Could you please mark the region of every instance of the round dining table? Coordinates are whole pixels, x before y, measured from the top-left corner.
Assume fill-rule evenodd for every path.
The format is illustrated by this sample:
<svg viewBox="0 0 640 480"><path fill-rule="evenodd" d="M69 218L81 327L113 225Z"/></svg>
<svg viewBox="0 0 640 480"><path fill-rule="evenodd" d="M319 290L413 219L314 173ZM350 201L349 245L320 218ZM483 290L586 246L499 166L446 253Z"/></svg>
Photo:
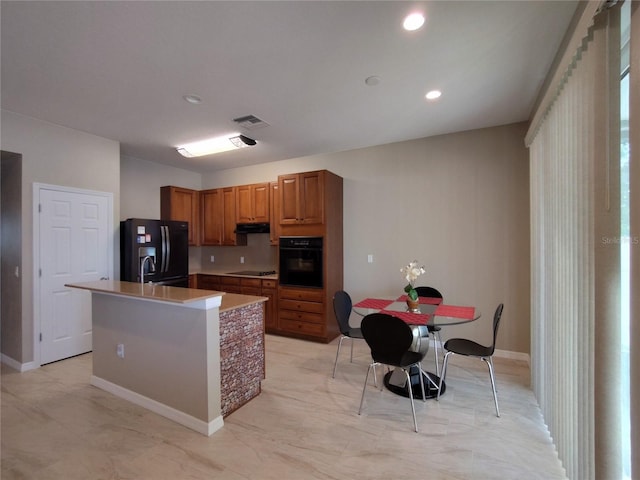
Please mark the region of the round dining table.
<svg viewBox="0 0 640 480"><path fill-rule="evenodd" d="M428 350L430 340L428 326L437 327L465 324L480 319L481 313L476 307L443 304L439 298L419 297L419 311L409 311L405 295L395 298L367 298L353 304L353 311L361 316L365 316L371 313L385 313L402 319L411 327L414 337L411 349L415 351ZM394 393L407 397L409 396L409 390L406 384L406 377L402 371L396 368L385 374L384 381L386 388ZM423 381L426 398L436 398L440 387L440 396L446 392L446 382L440 382L440 377L433 373L424 370ZM422 399L420 384L419 371L417 367L411 367L409 373L414 398Z"/></svg>

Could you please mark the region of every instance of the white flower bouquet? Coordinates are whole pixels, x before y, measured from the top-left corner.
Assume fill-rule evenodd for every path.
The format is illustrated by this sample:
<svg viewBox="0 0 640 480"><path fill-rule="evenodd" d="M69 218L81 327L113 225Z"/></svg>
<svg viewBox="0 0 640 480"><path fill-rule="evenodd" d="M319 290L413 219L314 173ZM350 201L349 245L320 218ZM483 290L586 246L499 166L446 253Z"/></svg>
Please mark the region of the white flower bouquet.
<svg viewBox="0 0 640 480"><path fill-rule="evenodd" d="M424 266L420 266L419 265L416 259L400 270L406 278L407 284L404 288L405 293L407 293L408 298L414 301L418 300L418 295L414 287L414 283L418 277L426 272Z"/></svg>

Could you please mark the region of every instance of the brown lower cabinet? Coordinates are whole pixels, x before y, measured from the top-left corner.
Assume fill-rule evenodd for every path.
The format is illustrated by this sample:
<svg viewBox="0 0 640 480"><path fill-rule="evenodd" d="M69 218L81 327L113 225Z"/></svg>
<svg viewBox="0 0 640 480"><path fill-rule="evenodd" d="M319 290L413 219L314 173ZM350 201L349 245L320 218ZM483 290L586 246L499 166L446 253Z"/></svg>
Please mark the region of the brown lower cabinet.
<svg viewBox="0 0 640 480"><path fill-rule="evenodd" d="M327 297L325 289L283 287L278 285L277 280L201 274L197 274L197 288L266 297L270 299L265 303L265 332L280 335L327 343L338 336L339 332L332 308L331 298Z"/></svg>
<svg viewBox="0 0 640 480"><path fill-rule="evenodd" d="M277 333L278 300L277 281L270 279L262 279L262 286L261 295L270 299L265 305L265 331L268 333Z"/></svg>
<svg viewBox="0 0 640 480"><path fill-rule="evenodd" d="M272 279L263 279L225 276L202 274L197 274L197 288L248 295L262 296L269 298L265 305L265 330L270 333L274 331L277 317L277 281Z"/></svg>
<svg viewBox="0 0 640 480"><path fill-rule="evenodd" d="M328 343L338 335L337 324L332 309L331 303L327 296L325 289L280 287L278 293L278 316L277 333L304 339Z"/></svg>

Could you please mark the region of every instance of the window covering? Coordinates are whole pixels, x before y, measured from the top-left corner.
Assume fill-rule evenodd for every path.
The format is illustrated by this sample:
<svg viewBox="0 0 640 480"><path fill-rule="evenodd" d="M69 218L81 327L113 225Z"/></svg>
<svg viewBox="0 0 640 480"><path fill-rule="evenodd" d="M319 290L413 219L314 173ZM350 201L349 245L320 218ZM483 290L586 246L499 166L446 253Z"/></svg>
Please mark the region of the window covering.
<svg viewBox="0 0 640 480"><path fill-rule="evenodd" d="M560 458L570 479L621 478L619 381L620 309L619 295L620 265L619 237L620 233L619 146L619 6L603 9L601 2L590 2L584 6L571 37L534 115L525 142L530 149L532 386Z"/></svg>

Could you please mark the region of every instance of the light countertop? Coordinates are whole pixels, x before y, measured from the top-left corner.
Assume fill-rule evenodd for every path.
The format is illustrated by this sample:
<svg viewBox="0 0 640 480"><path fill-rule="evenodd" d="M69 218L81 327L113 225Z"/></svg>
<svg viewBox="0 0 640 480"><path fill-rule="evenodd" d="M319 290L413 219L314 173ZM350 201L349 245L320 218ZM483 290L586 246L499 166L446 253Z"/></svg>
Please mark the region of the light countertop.
<svg viewBox="0 0 640 480"><path fill-rule="evenodd" d="M218 292L223 293L222 302L219 310L221 313L227 311L242 307L256 303L260 302L264 302L268 300L268 298L264 297L240 294Z"/></svg>
<svg viewBox="0 0 640 480"><path fill-rule="evenodd" d="M133 297L150 299L183 304L202 300L213 297L224 295L223 292L176 287L146 283L142 284L135 282L131 282L111 280L101 280L98 281L68 284L65 286L98 292Z"/></svg>
<svg viewBox="0 0 640 480"><path fill-rule="evenodd" d="M278 280L278 274L267 275L259 276L239 275L231 273L234 271L249 270L265 271L272 270L276 270L273 268L263 268L247 267L240 266L236 267L224 267L215 269L213 268L204 268L197 270L188 272L191 274L199 274L234 277L241 278L251 278L273 280Z"/></svg>
<svg viewBox="0 0 640 480"><path fill-rule="evenodd" d="M198 301L213 297L222 296L220 312L226 311L261 302L267 301L268 297L228 293L217 291L176 287L147 283L143 284L132 282L109 280L69 284L65 286L97 292L140 298L144 298L182 304Z"/></svg>

